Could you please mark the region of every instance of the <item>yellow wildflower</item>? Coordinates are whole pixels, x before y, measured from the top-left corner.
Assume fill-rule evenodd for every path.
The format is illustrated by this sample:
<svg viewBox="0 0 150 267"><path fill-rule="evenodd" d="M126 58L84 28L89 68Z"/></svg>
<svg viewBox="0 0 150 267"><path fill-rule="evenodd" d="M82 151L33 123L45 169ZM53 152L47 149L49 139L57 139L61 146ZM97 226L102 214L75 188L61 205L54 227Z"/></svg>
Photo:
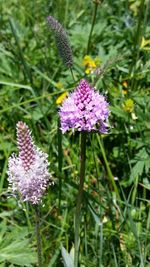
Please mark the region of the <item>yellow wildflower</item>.
<svg viewBox="0 0 150 267"><path fill-rule="evenodd" d="M58 105L62 104L62 103L67 96L68 96L68 92L65 92L61 94L56 100L56 104Z"/></svg>
<svg viewBox="0 0 150 267"><path fill-rule="evenodd" d="M124 103L123 108L126 112L131 113L133 112L134 108L134 101L131 99L127 99Z"/></svg>
<svg viewBox="0 0 150 267"><path fill-rule="evenodd" d="M150 45L150 39L147 39L147 40L143 37L142 37L140 49L143 50L148 50L146 51L150 50L150 46L146 46L149 45Z"/></svg>
<svg viewBox="0 0 150 267"><path fill-rule="evenodd" d="M127 81L123 81L122 84L123 88L122 91L123 95L126 95L128 93L126 89L128 86L128 82Z"/></svg>
<svg viewBox="0 0 150 267"><path fill-rule="evenodd" d="M90 64L93 65L93 63L95 67L95 65L94 60L90 57L92 56L86 55L83 59L83 65L86 66Z"/></svg>
<svg viewBox="0 0 150 267"><path fill-rule="evenodd" d="M85 66L85 73L88 74L92 73L92 72L96 67L96 66L100 64L100 60L99 58L95 58L95 61L94 58L93 60L91 56L87 55L83 58L83 66Z"/></svg>
<svg viewBox="0 0 150 267"><path fill-rule="evenodd" d="M128 85L127 81L123 81L122 83L123 87L127 88L128 86Z"/></svg>

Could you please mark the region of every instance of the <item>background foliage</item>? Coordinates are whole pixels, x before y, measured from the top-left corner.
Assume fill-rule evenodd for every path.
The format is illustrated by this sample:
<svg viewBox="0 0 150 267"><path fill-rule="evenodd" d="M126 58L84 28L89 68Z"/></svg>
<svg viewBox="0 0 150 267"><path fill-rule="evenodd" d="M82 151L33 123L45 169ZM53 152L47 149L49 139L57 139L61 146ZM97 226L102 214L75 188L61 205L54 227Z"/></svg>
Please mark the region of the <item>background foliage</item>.
<svg viewBox="0 0 150 267"><path fill-rule="evenodd" d="M61 156L60 141L58 131L58 107L56 103L57 98L64 92L73 90L76 85L72 79L71 73L63 64L59 57L54 38L46 23L46 16L51 15L58 19L67 30L73 52L74 60L73 72L77 81L84 77L91 83L96 82L97 90L107 95L111 110L109 135L101 138L111 171L115 179L121 198L117 199L109 180L104 158L100 148L99 137L91 134L88 138L86 179L81 234L81 260L82 266L92 267L99 266L132 266L150 267L150 203L149 199L150 181L150 123L149 119L150 111L150 73L149 69L150 63L150 1L138 0L106 0L98 6L96 20L88 53L94 61L98 57L101 75L97 76L91 73L86 74L83 60L86 55L94 8L94 3L90 0L86 1L52 0L46 1L13 0L7 1L1 0L0 7L1 12L0 53L0 194L0 266L35 266L36 258L36 246L34 224L34 208L20 203L11 196L8 190L7 175L7 164L8 158L12 152L17 152L16 145L15 127L18 120L23 120L29 125L33 132L37 144L48 153L51 164L50 170L56 182L54 187L50 188L44 200L41 209L42 221L41 225L44 254L44 266L63 266L62 256L67 257L66 251L73 249L74 235L74 211L78 185L79 159L79 133L69 133L62 136L62 144L63 150ZM61 245L66 248L61 254Z"/></svg>

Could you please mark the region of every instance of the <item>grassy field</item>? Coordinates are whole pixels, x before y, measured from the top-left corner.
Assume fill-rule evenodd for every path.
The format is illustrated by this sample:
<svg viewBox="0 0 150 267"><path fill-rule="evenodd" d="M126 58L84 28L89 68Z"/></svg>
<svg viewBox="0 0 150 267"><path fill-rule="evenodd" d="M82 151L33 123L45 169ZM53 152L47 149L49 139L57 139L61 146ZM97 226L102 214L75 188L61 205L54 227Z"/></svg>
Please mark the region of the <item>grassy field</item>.
<svg viewBox="0 0 150 267"><path fill-rule="evenodd" d="M75 130L71 130L62 135L60 128L59 110L63 101L63 97L74 90L83 78L87 80L95 90L104 95L109 103L109 128L107 134L93 133L87 133L86 146L86 162L84 188L81 207L81 217L79 216L80 245L79 250L79 267L150 267L150 0L89 0L85 1L57 0L32 0L0 0L0 21L1 25L0 40L0 187L0 267L26 266L51 267L74 267L74 259L76 228L74 221L77 215L76 208L78 197L81 162L81 133ZM42 248L42 264L37 262L36 219L35 210L37 205L20 201L20 196L14 197L8 183L8 160L13 152L18 153L16 138L16 125L19 120L25 122L31 130L36 144L43 151L48 154L49 168L54 184L48 188L39 206L40 210L40 229ZM51 29L46 20L47 16L52 16L59 21L67 33L69 42L72 50L73 64L70 69L63 63L61 50L57 48L60 37Z"/></svg>

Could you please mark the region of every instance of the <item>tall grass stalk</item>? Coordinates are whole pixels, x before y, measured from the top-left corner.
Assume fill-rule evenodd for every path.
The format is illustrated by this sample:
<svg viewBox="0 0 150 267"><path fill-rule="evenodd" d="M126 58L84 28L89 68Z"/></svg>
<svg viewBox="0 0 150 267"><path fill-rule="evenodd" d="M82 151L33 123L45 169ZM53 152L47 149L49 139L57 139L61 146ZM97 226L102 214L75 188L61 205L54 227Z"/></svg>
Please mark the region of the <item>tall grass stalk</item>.
<svg viewBox="0 0 150 267"><path fill-rule="evenodd" d="M29 232L31 231L32 227L32 226L29 215L29 203L24 203L23 201L22 205L23 209L26 219Z"/></svg>
<svg viewBox="0 0 150 267"><path fill-rule="evenodd" d="M59 209L61 205L61 199L62 183L62 174L61 176L62 170L62 160L63 156L62 149L62 133L60 129L60 119L58 118L57 128L57 132L58 146L58 162L59 178Z"/></svg>
<svg viewBox="0 0 150 267"><path fill-rule="evenodd" d="M105 165L107 172L109 181L113 187L114 190L119 200L121 199L120 196L118 189L115 182L114 177L112 173L108 162L107 159L104 147L103 147L101 139L99 135L97 133L97 138L102 154Z"/></svg>
<svg viewBox="0 0 150 267"><path fill-rule="evenodd" d="M94 3L94 11L92 21L91 28L89 36L87 45L87 49L86 54L89 54L91 42L92 35L96 19L97 12L98 6L100 3L100 1L98 0L93 1Z"/></svg>
<svg viewBox="0 0 150 267"><path fill-rule="evenodd" d="M103 266L102 263L103 247L103 224L102 221L99 225L100 230L99 231L100 240L99 241L99 251L100 249L99 254L99 267L102 267Z"/></svg>
<svg viewBox="0 0 150 267"><path fill-rule="evenodd" d="M42 263L42 244L41 240L40 225L40 210L38 205L36 206L35 207L36 223L36 229L37 245L37 249L38 263L38 267L42 267L43 266Z"/></svg>
<svg viewBox="0 0 150 267"><path fill-rule="evenodd" d="M81 143L80 160L80 178L79 189L77 197L76 209L75 214L75 248L74 263L74 267L78 267L79 259L80 238L80 232L81 214L81 209L83 196L83 192L85 176L85 171L86 153L86 132L81 132Z"/></svg>
<svg viewBox="0 0 150 267"><path fill-rule="evenodd" d="M72 68L70 68L71 75L74 82L75 82L75 78Z"/></svg>
<svg viewBox="0 0 150 267"><path fill-rule="evenodd" d="M138 18L137 27L135 34L133 48L133 58L130 70L130 74L132 78L131 83L131 91L135 89L138 83L138 80L136 78L136 71L137 63L139 59L140 55L140 45L144 31L144 27L146 27L146 25L143 25L146 23L147 17L146 19L147 13L146 15L145 12L145 0L141 0L141 4L140 5ZM145 14L145 16L143 15ZM143 18L145 17L145 19Z"/></svg>

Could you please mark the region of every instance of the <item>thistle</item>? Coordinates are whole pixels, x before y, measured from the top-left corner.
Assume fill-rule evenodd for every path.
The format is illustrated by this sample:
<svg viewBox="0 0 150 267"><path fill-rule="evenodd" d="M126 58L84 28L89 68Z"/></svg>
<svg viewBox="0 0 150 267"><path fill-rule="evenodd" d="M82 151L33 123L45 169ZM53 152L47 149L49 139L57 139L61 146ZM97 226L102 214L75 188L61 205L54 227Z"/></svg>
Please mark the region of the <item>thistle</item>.
<svg viewBox="0 0 150 267"><path fill-rule="evenodd" d="M22 201L27 201L33 204L38 204L41 200L45 192L48 185L52 183L50 180L51 176L48 170L49 164L47 160L48 155L35 146L32 138L31 133L27 125L20 121L17 124L17 141L19 152L19 157L14 154L9 158L8 181L13 193L19 193L21 197Z"/></svg>
<svg viewBox="0 0 150 267"><path fill-rule="evenodd" d="M62 57L64 64L69 68L71 68L73 65L72 51L70 45L67 34L63 27L62 26L56 19L51 16L50 15L47 19L48 24L51 28L54 34L57 47L61 57Z"/></svg>

